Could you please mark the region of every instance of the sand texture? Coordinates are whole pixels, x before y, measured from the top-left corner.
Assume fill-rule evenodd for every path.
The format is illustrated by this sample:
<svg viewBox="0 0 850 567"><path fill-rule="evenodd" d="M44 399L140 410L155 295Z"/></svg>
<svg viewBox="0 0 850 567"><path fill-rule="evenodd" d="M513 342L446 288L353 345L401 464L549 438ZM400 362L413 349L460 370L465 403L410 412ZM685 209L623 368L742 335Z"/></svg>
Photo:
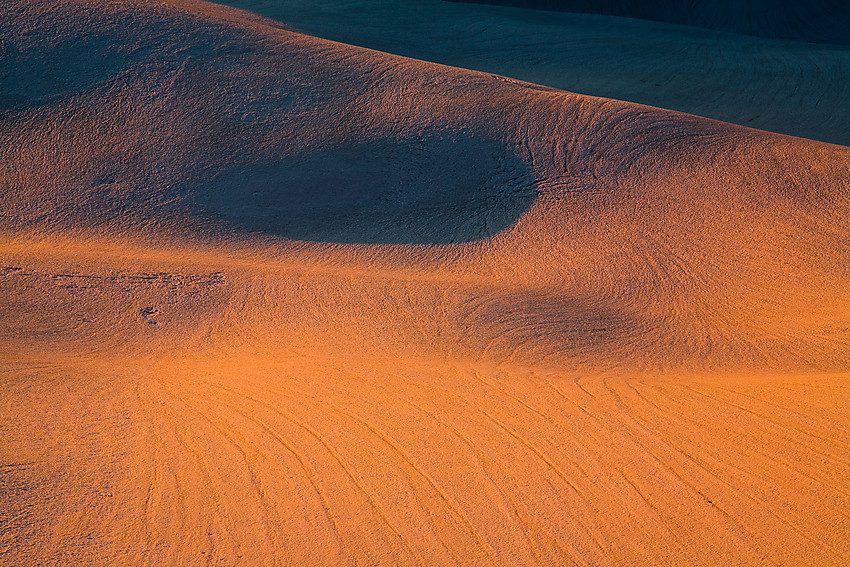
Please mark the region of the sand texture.
<svg viewBox="0 0 850 567"><path fill-rule="evenodd" d="M760 13L773 25L772 16L786 8L793 12L783 25L790 31L804 33L824 23L846 38L842 45L754 37L725 31L622 17L523 9L435 0L224 0L220 2L269 16L311 35L428 61L492 73L573 92L641 103L703 116L750 127L850 146L850 48L850 4L842 0L808 2L770 1L780 8ZM736 10L748 12L759 2L706 0L698 3L714 23L724 14L736 21ZM654 0L622 0L623 9L639 5L651 11L673 2ZM822 8L829 2L839 5L832 11ZM595 10L603 3L592 0Z"/></svg>
<svg viewBox="0 0 850 567"><path fill-rule="evenodd" d="M469 566L848 565L850 553L850 147L777 134L630 102L576 94L512 78L412 59L303 34L284 23L219 5L185 0L11 0L0 4L0 404L0 565Z"/></svg>

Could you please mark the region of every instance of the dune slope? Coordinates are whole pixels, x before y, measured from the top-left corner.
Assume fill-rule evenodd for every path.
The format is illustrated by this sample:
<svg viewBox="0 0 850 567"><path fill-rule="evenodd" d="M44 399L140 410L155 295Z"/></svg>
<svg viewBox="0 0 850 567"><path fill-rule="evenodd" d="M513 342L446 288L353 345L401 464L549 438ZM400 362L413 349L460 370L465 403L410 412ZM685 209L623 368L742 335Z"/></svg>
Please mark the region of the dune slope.
<svg viewBox="0 0 850 567"><path fill-rule="evenodd" d="M731 0L658 0L650 2L643 0L447 0L452 1L463 1L537 9L600 14L660 21L758 36L816 42L833 43L847 45L850 41L850 8L843 2L836 0L822 0L806 3L785 3L768 0L759 0L742 3Z"/></svg>
<svg viewBox="0 0 850 567"><path fill-rule="evenodd" d="M709 29L613 16L546 11L431 0L219 0L223 3L269 16L312 35L423 60L483 71L583 94L608 97L682 111L746 126L850 146L850 86L845 78L850 74L850 46L835 44L821 44L747 36ZM819 3L778 2L805 13L788 26L805 30L822 22L847 34L846 6L825 14L814 7ZM754 2L721 3L705 1L705 16L715 21L754 7ZM776 9L765 12L765 30L773 29ZM645 2L649 9L667 2ZM622 6L635 6L637 2L627 1Z"/></svg>
<svg viewBox="0 0 850 567"><path fill-rule="evenodd" d="M634 104L573 94L487 74L436 65L301 35L261 17L202 2L21 1L2 5L5 82L0 127L0 374L4 394L0 422L0 562L11 565L516 565L847 564L850 311L850 150Z"/></svg>

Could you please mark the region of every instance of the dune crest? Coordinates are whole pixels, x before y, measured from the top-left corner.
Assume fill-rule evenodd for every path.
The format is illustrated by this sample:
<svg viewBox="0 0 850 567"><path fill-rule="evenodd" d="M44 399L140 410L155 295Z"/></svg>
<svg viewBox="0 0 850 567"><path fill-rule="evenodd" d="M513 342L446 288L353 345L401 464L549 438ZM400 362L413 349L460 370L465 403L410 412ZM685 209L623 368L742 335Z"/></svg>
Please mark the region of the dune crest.
<svg viewBox="0 0 850 567"><path fill-rule="evenodd" d="M13 565L59 564L197 565L473 565L845 564L849 558L847 377L850 366L850 149L736 126L662 109L564 92L484 73L437 65L311 37L253 15L202 1L12 1L0 6L3 29L0 103L0 368L5 402L0 424L0 561Z"/></svg>
<svg viewBox="0 0 850 567"><path fill-rule="evenodd" d="M850 48L847 44L848 8L840 2L773 2L772 8L759 13L758 2L713 0L590 2L592 14L522 9L474 3L433 0L331 0L219 0L225 4L260 13L310 35L428 61L495 74L573 92L647 104L765 130L850 146L850 110L845 102L850 96ZM765 32L787 28L803 36L820 28L830 29L845 39L837 44L794 41L748 36L719 30L610 15L602 7L617 4L626 12L642 9L651 12L673 5L695 7L685 13L707 19L706 25L726 29L749 18ZM565 0L566 4L577 5L581 0Z"/></svg>

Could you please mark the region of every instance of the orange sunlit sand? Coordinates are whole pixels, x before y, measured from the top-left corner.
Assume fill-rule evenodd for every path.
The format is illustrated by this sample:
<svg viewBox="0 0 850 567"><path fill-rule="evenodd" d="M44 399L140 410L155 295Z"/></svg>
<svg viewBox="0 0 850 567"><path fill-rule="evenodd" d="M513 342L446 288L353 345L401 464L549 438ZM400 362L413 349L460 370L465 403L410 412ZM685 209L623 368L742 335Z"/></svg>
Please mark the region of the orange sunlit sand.
<svg viewBox="0 0 850 567"><path fill-rule="evenodd" d="M305 35L278 22L215 4L191 1L14 0L0 5L0 189L0 565L847 565L850 554L850 148L616 100L575 94L482 72L407 58Z"/></svg>

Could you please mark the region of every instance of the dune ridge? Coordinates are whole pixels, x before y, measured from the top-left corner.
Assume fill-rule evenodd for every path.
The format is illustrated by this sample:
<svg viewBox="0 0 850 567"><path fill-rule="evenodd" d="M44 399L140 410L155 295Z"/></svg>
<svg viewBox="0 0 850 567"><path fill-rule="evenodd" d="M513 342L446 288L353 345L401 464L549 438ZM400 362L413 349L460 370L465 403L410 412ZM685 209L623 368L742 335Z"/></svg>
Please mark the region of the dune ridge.
<svg viewBox="0 0 850 567"><path fill-rule="evenodd" d="M438 0L359 0L355 5L347 0L220 0L223 3L262 14L310 35L419 59L500 75L578 93L606 97L691 113L740 125L849 146L850 118L846 101L850 96L850 87L845 79L850 71L850 52L846 45L814 43L755 37L704 28L614 16L534 10ZM825 14L817 10L820 3L787 3L787 10L804 12L802 21L789 23L790 28L804 29L823 24L846 33L846 7ZM706 16L716 21L753 9L754 2L726 3L713 1L705 2ZM645 9L672 4L668 2L648 2ZM644 6L628 0L623 6Z"/></svg>
<svg viewBox="0 0 850 567"><path fill-rule="evenodd" d="M850 367L850 228L850 149L620 101L583 96L484 73L433 64L307 36L251 14L202 1L40 1L3 4L4 44L16 80L5 82L0 124L0 376L5 394L0 421L0 560L11 565L59 564L202 565L470 565L845 564L849 557L847 372Z"/></svg>

